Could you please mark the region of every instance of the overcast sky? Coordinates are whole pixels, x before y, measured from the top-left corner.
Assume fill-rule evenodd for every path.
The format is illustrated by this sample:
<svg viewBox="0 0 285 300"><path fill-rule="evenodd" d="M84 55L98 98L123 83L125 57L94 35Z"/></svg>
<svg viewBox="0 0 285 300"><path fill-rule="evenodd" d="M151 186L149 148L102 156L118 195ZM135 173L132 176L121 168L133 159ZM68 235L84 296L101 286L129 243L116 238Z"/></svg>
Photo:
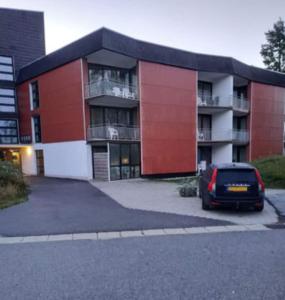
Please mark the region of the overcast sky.
<svg viewBox="0 0 285 300"><path fill-rule="evenodd" d="M271 28L280 16L285 20L285 0L24 0L0 0L0 7L36 10L43 11L45 15L45 29L47 54L103 26L133 37L147 41L196 52L231 56L249 64L264 67L259 53L261 44L265 42L264 32Z"/></svg>

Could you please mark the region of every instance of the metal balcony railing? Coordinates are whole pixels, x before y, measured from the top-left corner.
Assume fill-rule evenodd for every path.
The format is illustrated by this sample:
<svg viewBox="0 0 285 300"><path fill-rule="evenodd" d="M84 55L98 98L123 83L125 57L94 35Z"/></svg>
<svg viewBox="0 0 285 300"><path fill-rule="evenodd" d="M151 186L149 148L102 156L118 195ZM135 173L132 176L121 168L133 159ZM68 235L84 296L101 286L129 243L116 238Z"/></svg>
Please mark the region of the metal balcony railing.
<svg viewBox="0 0 285 300"><path fill-rule="evenodd" d="M90 82L85 86L85 98L87 99L95 97L106 96L110 96L123 98L133 100L138 100L137 87L133 85L124 84L114 81L106 79Z"/></svg>
<svg viewBox="0 0 285 300"><path fill-rule="evenodd" d="M198 96L198 106L203 107L228 107L232 106L231 96L226 97L214 96Z"/></svg>
<svg viewBox="0 0 285 300"><path fill-rule="evenodd" d="M244 130L221 130L201 129L202 128L198 129L197 138L199 142L212 142L227 141L231 141L241 143L247 143L249 140L249 135L248 131Z"/></svg>
<svg viewBox="0 0 285 300"><path fill-rule="evenodd" d="M87 130L87 138L89 141L92 140L121 140L136 141L140 140L140 132L139 127L133 126L127 126L116 124L109 125L101 124L103 125L98 125L89 127Z"/></svg>
<svg viewBox="0 0 285 300"><path fill-rule="evenodd" d="M247 143L249 140L249 132L246 130L236 130L234 129L232 133L232 136L233 142L243 143Z"/></svg>
<svg viewBox="0 0 285 300"><path fill-rule="evenodd" d="M241 98L233 96L233 109L239 111L245 112L249 112L249 101L247 99L243 98Z"/></svg>
<svg viewBox="0 0 285 300"><path fill-rule="evenodd" d="M200 128L199 130L198 128L198 141L203 142L208 142L215 141L213 142L224 141L231 141L232 139L232 137L231 130L218 130L204 129Z"/></svg>

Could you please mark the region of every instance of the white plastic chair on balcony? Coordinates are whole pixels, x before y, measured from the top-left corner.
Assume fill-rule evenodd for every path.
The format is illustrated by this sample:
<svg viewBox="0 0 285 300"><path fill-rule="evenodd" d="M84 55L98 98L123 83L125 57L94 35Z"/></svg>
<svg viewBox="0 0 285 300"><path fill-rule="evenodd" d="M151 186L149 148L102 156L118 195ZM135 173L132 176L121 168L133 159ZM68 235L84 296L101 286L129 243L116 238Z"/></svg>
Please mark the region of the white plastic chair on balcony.
<svg viewBox="0 0 285 300"><path fill-rule="evenodd" d="M118 140L119 138L119 134L118 130L112 127L108 127L107 130L108 128L108 134L111 140L116 140L114 139Z"/></svg>
<svg viewBox="0 0 285 300"><path fill-rule="evenodd" d="M205 137L204 132L199 131L198 134L198 140L203 141L205 140Z"/></svg>
<svg viewBox="0 0 285 300"><path fill-rule="evenodd" d="M112 91L114 96L119 97L121 97L122 94L120 88L118 87L113 87Z"/></svg>
<svg viewBox="0 0 285 300"><path fill-rule="evenodd" d="M130 98L130 92L128 88L123 88L122 93L124 98Z"/></svg>

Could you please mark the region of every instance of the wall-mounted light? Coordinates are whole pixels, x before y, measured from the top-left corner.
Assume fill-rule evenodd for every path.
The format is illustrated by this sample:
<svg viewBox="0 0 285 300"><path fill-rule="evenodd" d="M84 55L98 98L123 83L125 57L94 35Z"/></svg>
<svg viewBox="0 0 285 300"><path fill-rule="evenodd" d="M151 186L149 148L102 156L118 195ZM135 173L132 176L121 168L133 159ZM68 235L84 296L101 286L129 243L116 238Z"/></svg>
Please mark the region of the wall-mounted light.
<svg viewBox="0 0 285 300"><path fill-rule="evenodd" d="M26 150L27 155L30 156L32 155L32 148L31 147L27 147Z"/></svg>

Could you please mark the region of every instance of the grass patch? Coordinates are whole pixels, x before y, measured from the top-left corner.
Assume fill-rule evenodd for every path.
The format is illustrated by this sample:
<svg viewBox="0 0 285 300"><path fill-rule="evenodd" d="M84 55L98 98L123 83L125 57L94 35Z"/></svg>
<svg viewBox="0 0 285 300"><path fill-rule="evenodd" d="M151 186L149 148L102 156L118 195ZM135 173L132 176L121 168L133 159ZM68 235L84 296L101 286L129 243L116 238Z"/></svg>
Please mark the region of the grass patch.
<svg viewBox="0 0 285 300"><path fill-rule="evenodd" d="M253 165L258 168L265 183L266 187L271 188L276 188L285 189L285 156L274 156L270 157L258 160L252 162Z"/></svg>
<svg viewBox="0 0 285 300"><path fill-rule="evenodd" d="M22 173L20 169L16 166L9 162L0 161L0 209L6 208L13 205L23 202L27 200L27 185L25 181Z"/></svg>

